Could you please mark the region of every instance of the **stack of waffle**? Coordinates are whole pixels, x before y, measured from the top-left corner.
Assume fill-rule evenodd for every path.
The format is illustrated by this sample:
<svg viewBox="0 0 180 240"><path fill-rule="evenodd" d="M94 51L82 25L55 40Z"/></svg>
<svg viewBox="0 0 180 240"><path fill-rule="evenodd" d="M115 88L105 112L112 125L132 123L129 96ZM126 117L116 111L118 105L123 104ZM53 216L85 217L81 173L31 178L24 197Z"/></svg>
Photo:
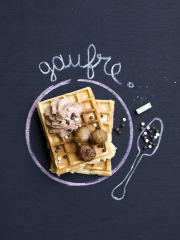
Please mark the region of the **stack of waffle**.
<svg viewBox="0 0 180 240"><path fill-rule="evenodd" d="M85 174L93 174L101 176L111 176L111 158L115 156L116 148L112 143L112 129L113 125L114 105L114 101L110 100L96 100L92 91L91 88L87 87L79 90L37 103L37 108L47 141L47 145L50 151L51 162L50 171L57 174L59 176L67 172ZM92 160L88 162L82 161L77 153L78 148L78 144L73 141L73 134L71 133L67 139L64 137L60 137L56 134L49 133L48 127L46 126L44 112L45 114L46 109L51 103L55 99L62 99L65 98L70 98L73 102L77 102L82 106L83 110L81 117L81 125L86 126L89 130L91 132L97 129L93 126L97 126L101 129L107 132L108 138L104 145L106 150L105 153L100 147L99 149L98 144L92 144L96 152L96 157ZM56 150L56 146L60 146L58 153ZM58 161L59 158L62 161Z"/></svg>

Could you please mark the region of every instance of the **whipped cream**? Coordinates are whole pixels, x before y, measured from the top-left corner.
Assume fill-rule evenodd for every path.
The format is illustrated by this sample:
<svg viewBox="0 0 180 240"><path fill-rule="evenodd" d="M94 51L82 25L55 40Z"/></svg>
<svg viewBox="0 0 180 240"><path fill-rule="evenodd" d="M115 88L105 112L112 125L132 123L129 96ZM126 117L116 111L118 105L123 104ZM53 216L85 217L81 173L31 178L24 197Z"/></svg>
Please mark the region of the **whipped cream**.
<svg viewBox="0 0 180 240"><path fill-rule="evenodd" d="M82 112L82 106L78 103L74 103L70 98L67 98L63 99L54 99L51 103L51 105L47 107L45 114L45 122L48 128L50 133L58 134L60 137L64 137L69 134L74 130L78 129L79 124L81 123L81 118L80 116Z"/></svg>

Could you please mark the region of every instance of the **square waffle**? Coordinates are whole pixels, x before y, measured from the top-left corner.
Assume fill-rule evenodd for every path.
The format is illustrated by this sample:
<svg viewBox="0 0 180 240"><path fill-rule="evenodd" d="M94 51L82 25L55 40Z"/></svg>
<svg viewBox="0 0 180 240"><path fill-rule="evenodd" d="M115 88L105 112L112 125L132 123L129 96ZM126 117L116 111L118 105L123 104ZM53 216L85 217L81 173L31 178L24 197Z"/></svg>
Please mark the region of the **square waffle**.
<svg viewBox="0 0 180 240"><path fill-rule="evenodd" d="M100 129L104 129L95 99L94 95L91 88L87 87L76 91L43 101L37 103L37 108L48 144L48 147L50 151L51 163L51 171L59 176L67 172L72 172L79 168L84 167L87 163L93 164L97 163L101 160L105 161L113 157L115 153L112 147L111 141L107 140L105 143L106 152L102 152L102 148L98 148L97 144L94 144L93 146L96 152L96 158L89 162L85 162L80 159L77 153L78 147L77 143L74 142L72 132L69 136L67 140L65 137L60 137L56 134L50 134L47 127L45 123L45 119L44 114L47 108L51 103L55 99L70 98L74 102L81 104L83 111L81 115L81 122L82 126L86 126L89 130L91 132L95 130L95 128L93 125L95 122ZM107 127L108 139L111 139L111 131L112 130L108 131L108 124ZM61 147L58 153L55 152L56 146L60 145ZM91 121L90 116L94 116ZM59 157L61 160L61 162L58 161ZM66 158L63 156L67 156Z"/></svg>
<svg viewBox="0 0 180 240"><path fill-rule="evenodd" d="M114 101L110 100L96 100L96 103L98 107L99 112L102 117L103 130L107 131L108 132L110 137L109 140L111 143L112 139L112 131L113 125L114 107ZM83 168L75 170L76 173L92 175L107 176L111 176L111 160L109 159L105 161L101 160L100 161L99 163L91 164L86 164ZM116 149L114 145L112 143L112 150L113 148L115 153Z"/></svg>

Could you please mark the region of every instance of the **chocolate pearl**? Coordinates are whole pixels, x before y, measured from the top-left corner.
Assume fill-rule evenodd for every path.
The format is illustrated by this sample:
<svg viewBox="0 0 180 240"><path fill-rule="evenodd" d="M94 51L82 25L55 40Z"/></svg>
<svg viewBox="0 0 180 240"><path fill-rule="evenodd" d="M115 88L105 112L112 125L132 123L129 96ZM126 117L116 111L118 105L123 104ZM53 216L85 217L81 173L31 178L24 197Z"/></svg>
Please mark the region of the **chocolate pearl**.
<svg viewBox="0 0 180 240"><path fill-rule="evenodd" d="M155 141L154 137L153 139L150 140L154 142L155 142Z"/></svg>
<svg viewBox="0 0 180 240"><path fill-rule="evenodd" d="M151 145L153 145L153 142L148 143Z"/></svg>
<svg viewBox="0 0 180 240"><path fill-rule="evenodd" d="M152 135L148 136L151 138L154 138L154 136Z"/></svg>
<svg viewBox="0 0 180 240"><path fill-rule="evenodd" d="M150 130L147 132L151 133L154 131Z"/></svg>
<svg viewBox="0 0 180 240"><path fill-rule="evenodd" d="M155 142L154 144L153 142L153 146L156 146Z"/></svg>
<svg viewBox="0 0 180 240"><path fill-rule="evenodd" d="M142 135L142 137L144 140L148 138L144 135Z"/></svg>
<svg viewBox="0 0 180 240"><path fill-rule="evenodd" d="M96 129L99 129L101 127L97 126Z"/></svg>
<svg viewBox="0 0 180 240"><path fill-rule="evenodd" d="M70 128L67 130L70 132L72 132L72 129Z"/></svg>
<svg viewBox="0 0 180 240"><path fill-rule="evenodd" d="M103 116L105 115L101 115L101 118L105 117Z"/></svg>
<svg viewBox="0 0 180 240"><path fill-rule="evenodd" d="M74 116L71 116L71 120L74 120Z"/></svg>
<svg viewBox="0 0 180 240"><path fill-rule="evenodd" d="M126 125L122 123L121 125L120 123L120 127L122 127L122 128Z"/></svg>
<svg viewBox="0 0 180 240"><path fill-rule="evenodd" d="M69 120L68 120L66 120L66 124L68 124L69 126L70 122Z"/></svg>
<svg viewBox="0 0 180 240"><path fill-rule="evenodd" d="M64 158L67 158L67 155L64 155Z"/></svg>
<svg viewBox="0 0 180 240"><path fill-rule="evenodd" d="M59 151L59 149L56 149L55 152L58 153Z"/></svg>
<svg viewBox="0 0 180 240"><path fill-rule="evenodd" d="M119 131L116 133L119 135L122 133Z"/></svg>
<svg viewBox="0 0 180 240"><path fill-rule="evenodd" d="M118 132L119 132L119 128L116 128L115 131Z"/></svg>
<svg viewBox="0 0 180 240"><path fill-rule="evenodd" d="M59 145L58 144L56 148L59 149L62 147Z"/></svg>
<svg viewBox="0 0 180 240"><path fill-rule="evenodd" d="M103 152L106 152L106 149L103 149Z"/></svg>
<svg viewBox="0 0 180 240"><path fill-rule="evenodd" d="M88 117L91 119L93 119L93 116Z"/></svg>
<svg viewBox="0 0 180 240"><path fill-rule="evenodd" d="M145 128L141 126L140 129L141 131Z"/></svg>
<svg viewBox="0 0 180 240"><path fill-rule="evenodd" d="M143 149L147 149L147 146L144 146Z"/></svg>
<svg viewBox="0 0 180 240"><path fill-rule="evenodd" d="M160 131L157 129L154 131L157 133Z"/></svg>
<svg viewBox="0 0 180 240"><path fill-rule="evenodd" d="M152 130L155 130L157 128L153 127L152 126Z"/></svg>

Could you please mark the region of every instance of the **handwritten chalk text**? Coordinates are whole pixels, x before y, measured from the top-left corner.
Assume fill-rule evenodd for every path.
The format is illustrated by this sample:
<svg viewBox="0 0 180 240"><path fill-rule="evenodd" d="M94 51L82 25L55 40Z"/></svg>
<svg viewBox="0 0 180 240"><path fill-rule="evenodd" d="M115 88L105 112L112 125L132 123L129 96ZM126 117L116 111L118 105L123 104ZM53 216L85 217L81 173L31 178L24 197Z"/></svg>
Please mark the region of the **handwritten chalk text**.
<svg viewBox="0 0 180 240"><path fill-rule="evenodd" d="M107 70L107 66L110 61L111 61L111 57L103 57L100 53L96 54L96 47L92 44L88 46L87 53L87 64L83 65L81 65L80 60L81 57L79 53L78 55L78 59L76 64L75 65L72 61L71 55L69 55L69 63L66 65L63 58L61 54L52 58L52 67L46 62L44 61L39 64L39 68L42 73L45 74L51 74L51 78L50 78L52 82L57 80L57 77L55 71L61 71L68 68L72 67L74 68L78 67L87 69L87 78L89 79L93 79L95 75L95 68L99 65L101 61L105 61L104 66L104 73L109 76L111 76L113 80L117 83L121 85L122 83L115 77L120 73L121 69L121 64L120 62L113 65L112 64L111 70L109 73ZM61 64L60 68L59 64Z"/></svg>

